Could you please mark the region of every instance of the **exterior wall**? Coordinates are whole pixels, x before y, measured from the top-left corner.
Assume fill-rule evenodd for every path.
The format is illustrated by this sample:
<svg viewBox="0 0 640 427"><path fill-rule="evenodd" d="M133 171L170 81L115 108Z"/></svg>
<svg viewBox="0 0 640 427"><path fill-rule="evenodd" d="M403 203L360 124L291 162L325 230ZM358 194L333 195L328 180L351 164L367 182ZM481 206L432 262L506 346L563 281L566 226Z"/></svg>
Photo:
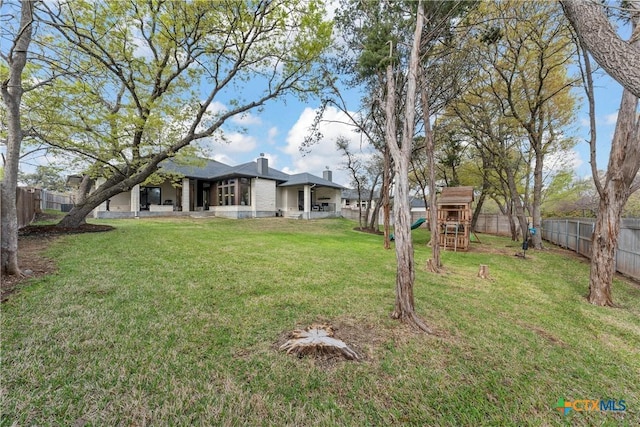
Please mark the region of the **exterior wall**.
<svg viewBox="0 0 640 427"><path fill-rule="evenodd" d="M341 210L341 190L327 187L321 187L316 190L315 203L320 206L320 210L327 211L335 212L339 214Z"/></svg>
<svg viewBox="0 0 640 427"><path fill-rule="evenodd" d="M167 180L160 185L161 191L161 199L163 206L166 200L171 200L171 206L176 206L177 204L176 188L172 186L170 181Z"/></svg>
<svg viewBox="0 0 640 427"><path fill-rule="evenodd" d="M215 216L234 219L238 219L251 218L255 216L253 210L251 206L212 206L209 211L214 212ZM269 216L275 216L272 211Z"/></svg>
<svg viewBox="0 0 640 427"><path fill-rule="evenodd" d="M276 182L271 180L256 178L251 180L251 205L253 208L255 218L256 217L274 216L277 210L276 205Z"/></svg>
<svg viewBox="0 0 640 427"><path fill-rule="evenodd" d="M179 211L163 212L141 211L136 214L135 212L123 212L103 211L96 212L95 217L99 219L114 219L139 218L164 217L176 217L180 216L185 217L213 217L217 215L210 211L198 212L183 212Z"/></svg>
<svg viewBox="0 0 640 427"><path fill-rule="evenodd" d="M282 204L278 206L283 212L292 211L299 211L298 206L298 188L285 187L280 189L282 196L281 194L282 200Z"/></svg>
<svg viewBox="0 0 640 427"><path fill-rule="evenodd" d="M109 199L109 212L132 212L132 206L131 202L132 198L132 191L127 191L118 194ZM173 208L176 204L176 188L173 187L169 181L167 181L158 186L161 190L161 200L163 204L167 199L172 201L170 210L167 206L159 205L152 205L149 210L156 211L164 211L168 210L173 211ZM96 216L98 211L99 212L107 211L105 202L95 209L94 216ZM139 191L140 186L136 186L133 191Z"/></svg>
<svg viewBox="0 0 640 427"><path fill-rule="evenodd" d="M304 209L300 209L298 201L298 195L300 191L310 190L311 186L299 186L297 187L288 187L280 188L282 203L278 206L283 216L308 219L315 219L333 217L339 217L341 214L341 190L327 187L314 187L314 194L310 202L311 210L304 213Z"/></svg>
<svg viewBox="0 0 640 427"><path fill-rule="evenodd" d="M130 192L128 191L116 195L111 198L109 204L109 211L116 212L131 212L131 201ZM100 209L102 205L95 209L98 210L107 210L105 209Z"/></svg>
<svg viewBox="0 0 640 427"><path fill-rule="evenodd" d="M242 205L234 206L210 206L209 211L197 212L228 218L250 218L273 217L279 214L286 216L300 216L303 212L298 207L298 192L306 190L309 198L311 186L287 187L282 188L276 186L276 181L268 179L254 178L251 182L251 204L246 206ZM171 185L170 180L158 185L149 187L160 187L161 205L149 205L149 210L139 211L137 216L143 217L164 216L178 216L191 214L193 210L187 210L184 206L194 206L194 199L195 181L184 178L182 192ZM341 190L325 187L314 187L313 197L310 201L311 210L305 213L304 218L314 219L340 216L341 208ZM94 212L95 218L131 218L136 216L136 212L132 212L132 191L118 194L109 200L109 211L106 211L106 203L98 207ZM176 205L183 204L183 211L176 211ZM170 205L163 205L168 200L172 201Z"/></svg>

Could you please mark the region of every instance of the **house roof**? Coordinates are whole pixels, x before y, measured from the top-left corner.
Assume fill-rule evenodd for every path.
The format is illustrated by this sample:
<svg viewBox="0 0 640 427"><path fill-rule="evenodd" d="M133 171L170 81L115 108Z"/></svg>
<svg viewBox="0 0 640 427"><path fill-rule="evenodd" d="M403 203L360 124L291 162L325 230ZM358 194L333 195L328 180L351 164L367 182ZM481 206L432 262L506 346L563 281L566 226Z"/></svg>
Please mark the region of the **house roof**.
<svg viewBox="0 0 640 427"><path fill-rule="evenodd" d="M171 172L183 175L186 177L200 179L211 179L214 177L223 176L229 173L232 167L217 161L209 159L198 158L193 160L193 162L189 164L184 164L178 163L173 159L167 159L160 163L161 168L165 171Z"/></svg>
<svg viewBox="0 0 640 427"><path fill-rule="evenodd" d="M341 195L342 199L354 200L358 200L358 193L357 189L344 188ZM360 198L364 200L368 200L370 198L371 192L370 190L362 190L361 193ZM374 191L373 198L377 198L380 196L379 191Z"/></svg>
<svg viewBox="0 0 640 427"><path fill-rule="evenodd" d="M427 205L424 200L425 199L419 198L412 198L410 201L410 207L413 208L423 208L427 207Z"/></svg>
<svg viewBox="0 0 640 427"><path fill-rule="evenodd" d="M288 180L280 185L282 187L304 185L316 185L340 189L345 188L340 185L328 180L319 177L308 173L301 173L299 174L290 175Z"/></svg>
<svg viewBox="0 0 640 427"><path fill-rule="evenodd" d="M444 187L438 200L438 205L447 205L462 204L471 203L474 199L473 191L473 187L469 186L464 186L462 187Z"/></svg>
<svg viewBox="0 0 640 427"><path fill-rule="evenodd" d="M253 161L236 166L232 167L229 175L251 177L257 177L270 179L283 182L289 180L289 175L285 173L275 169L268 167L268 174L262 174L258 172L258 165L257 161Z"/></svg>
<svg viewBox="0 0 640 427"><path fill-rule="evenodd" d="M179 164L173 159L168 159L160 163L163 170L180 174L186 177L207 180L218 180L235 177L247 177L251 178L256 177L273 180L280 186L315 185L341 189L345 187L343 187L333 182L308 173L290 175L273 168L267 167L267 174L259 172L258 161L250 162L235 166L230 166L214 160L198 158L194 160L192 164Z"/></svg>

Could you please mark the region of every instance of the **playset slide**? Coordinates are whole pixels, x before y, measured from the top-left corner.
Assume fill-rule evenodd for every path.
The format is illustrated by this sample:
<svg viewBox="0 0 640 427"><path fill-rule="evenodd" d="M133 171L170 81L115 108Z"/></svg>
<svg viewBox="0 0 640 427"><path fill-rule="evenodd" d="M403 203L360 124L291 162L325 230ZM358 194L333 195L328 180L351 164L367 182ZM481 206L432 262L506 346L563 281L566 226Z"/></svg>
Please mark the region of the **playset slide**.
<svg viewBox="0 0 640 427"><path fill-rule="evenodd" d="M419 227L424 223L426 222L426 218L418 218L411 226L411 230L413 230ZM393 241L394 241L394 233L390 234L390 240Z"/></svg>

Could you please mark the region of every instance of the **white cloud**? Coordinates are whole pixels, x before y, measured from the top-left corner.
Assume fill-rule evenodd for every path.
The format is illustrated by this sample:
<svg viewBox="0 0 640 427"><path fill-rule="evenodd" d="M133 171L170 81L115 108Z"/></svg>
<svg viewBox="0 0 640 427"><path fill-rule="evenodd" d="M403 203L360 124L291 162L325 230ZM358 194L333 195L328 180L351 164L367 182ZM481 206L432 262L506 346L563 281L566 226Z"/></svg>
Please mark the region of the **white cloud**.
<svg viewBox="0 0 640 427"><path fill-rule="evenodd" d="M224 133L224 142L217 142L213 144L221 148L224 153L245 153L254 151L257 145L256 138L253 136L237 132Z"/></svg>
<svg viewBox="0 0 640 427"><path fill-rule="evenodd" d="M219 153L212 156L211 157L212 159L225 164L230 165L234 165L236 164L235 160L234 160L226 154L224 153Z"/></svg>
<svg viewBox="0 0 640 427"><path fill-rule="evenodd" d="M242 126L257 125L262 124L262 120L257 116L253 115L249 113L244 113L239 115L233 116L232 121L237 124Z"/></svg>
<svg viewBox="0 0 640 427"><path fill-rule="evenodd" d="M545 156L544 169L545 174L552 174L559 171L569 169L577 170L579 168L584 164L584 160L581 157L580 153L573 149L564 150Z"/></svg>
<svg viewBox="0 0 640 427"><path fill-rule="evenodd" d="M275 127L271 127L268 131L268 141L267 139L268 144L273 145L276 143L275 137L279 134L277 127L273 126Z"/></svg>
<svg viewBox="0 0 640 427"><path fill-rule="evenodd" d="M296 173L307 172L315 175L322 176L322 172L328 167L333 171L333 180L342 185L348 186L350 181L349 174L343 170L344 157L336 148L336 141L338 137L346 138L354 151L360 149L361 145L366 153L368 146L365 142L361 143L360 134L354 132L354 127L348 125L349 119L346 114L332 107L328 107L324 113L323 120L318 127L322 136L318 142L309 147L308 153L301 152L299 148L309 134L309 130L316 116L317 110L305 107L298 120L289 131L286 140L286 146L282 148L283 152L290 156L292 166L283 170L287 173Z"/></svg>
<svg viewBox="0 0 640 427"><path fill-rule="evenodd" d="M609 114L604 117L604 124L609 125L614 125L617 123L618 113L619 112L615 112L610 114Z"/></svg>

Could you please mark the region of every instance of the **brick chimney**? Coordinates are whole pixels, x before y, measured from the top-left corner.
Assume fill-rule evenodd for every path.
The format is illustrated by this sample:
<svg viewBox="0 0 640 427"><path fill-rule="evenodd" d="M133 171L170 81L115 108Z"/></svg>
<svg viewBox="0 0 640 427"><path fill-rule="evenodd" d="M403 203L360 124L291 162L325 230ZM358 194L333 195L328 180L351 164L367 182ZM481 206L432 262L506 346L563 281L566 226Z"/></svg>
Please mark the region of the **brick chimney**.
<svg viewBox="0 0 640 427"><path fill-rule="evenodd" d="M323 171L323 179L327 180L328 181L332 181L332 172L327 166L327 169Z"/></svg>
<svg viewBox="0 0 640 427"><path fill-rule="evenodd" d="M260 157L257 160L257 171L259 175L268 175L268 159L264 157L264 153L260 153Z"/></svg>

